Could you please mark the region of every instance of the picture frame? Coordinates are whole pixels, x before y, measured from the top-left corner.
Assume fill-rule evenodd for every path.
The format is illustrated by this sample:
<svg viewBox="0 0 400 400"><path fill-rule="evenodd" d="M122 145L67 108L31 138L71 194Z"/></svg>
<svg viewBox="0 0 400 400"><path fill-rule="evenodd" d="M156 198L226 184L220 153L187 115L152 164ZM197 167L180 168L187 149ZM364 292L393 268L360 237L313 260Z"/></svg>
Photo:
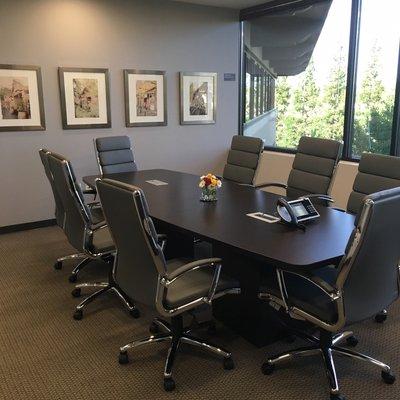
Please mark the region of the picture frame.
<svg viewBox="0 0 400 400"><path fill-rule="evenodd" d="M216 124L217 91L217 73L197 72L180 72L180 124L183 125L206 124Z"/></svg>
<svg viewBox="0 0 400 400"><path fill-rule="evenodd" d="M46 130L41 71L40 66L5 64L0 64L0 132L9 131L37 131Z"/></svg>
<svg viewBox="0 0 400 400"><path fill-rule="evenodd" d="M84 129L107 128L111 128L110 90L109 75L109 70L102 68L86 68L58 67L59 77L60 97L63 129Z"/></svg>
<svg viewBox="0 0 400 400"><path fill-rule="evenodd" d="M166 75L165 71L154 70L124 69L124 76L125 110L125 119L126 127L167 126L167 100Z"/></svg>

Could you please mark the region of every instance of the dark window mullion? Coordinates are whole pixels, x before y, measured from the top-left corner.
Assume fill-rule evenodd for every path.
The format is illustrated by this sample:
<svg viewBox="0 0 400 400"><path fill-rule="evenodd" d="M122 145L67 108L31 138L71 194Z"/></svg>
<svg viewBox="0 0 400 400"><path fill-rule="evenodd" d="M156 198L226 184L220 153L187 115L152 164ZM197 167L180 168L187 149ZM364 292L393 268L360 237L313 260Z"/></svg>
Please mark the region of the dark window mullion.
<svg viewBox="0 0 400 400"><path fill-rule="evenodd" d="M266 87L267 75L265 71L264 70L263 77L263 107L262 112L265 113L267 108L267 92Z"/></svg>
<svg viewBox="0 0 400 400"><path fill-rule="evenodd" d="M393 155L400 156L400 125L400 45L399 48L398 58L397 77L395 93L395 98L393 114L393 121L392 130L391 143L390 154Z"/></svg>
<svg viewBox="0 0 400 400"><path fill-rule="evenodd" d="M357 74L358 56L359 44L360 28L361 12L362 0L352 0L351 22L350 29L349 51L347 75L346 97L345 102L344 129L343 141L344 139L343 154L343 158L352 158L352 147L354 127L354 117L356 93Z"/></svg>
<svg viewBox="0 0 400 400"><path fill-rule="evenodd" d="M258 115L259 105L259 76L257 72L255 79L255 84L256 82L255 89L255 110L254 115L256 118L259 114Z"/></svg>
<svg viewBox="0 0 400 400"><path fill-rule="evenodd" d="M265 96L264 87L264 73L263 71L260 75L260 111L259 113L260 115L263 114L264 110L264 94Z"/></svg>

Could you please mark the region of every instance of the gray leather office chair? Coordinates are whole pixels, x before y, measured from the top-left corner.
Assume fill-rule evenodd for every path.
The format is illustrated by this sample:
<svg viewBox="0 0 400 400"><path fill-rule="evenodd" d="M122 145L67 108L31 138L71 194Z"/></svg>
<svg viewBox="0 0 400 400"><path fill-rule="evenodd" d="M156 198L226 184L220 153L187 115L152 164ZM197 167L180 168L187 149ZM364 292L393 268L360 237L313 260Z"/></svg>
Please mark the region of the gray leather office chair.
<svg viewBox="0 0 400 400"><path fill-rule="evenodd" d="M83 200L83 195L79 186L76 182L72 167L69 161L63 157L55 153L50 153L48 158L51 173L54 179L55 187L64 207L65 213L64 231L70 244L79 251L85 254L86 258L75 268L70 278L71 282L75 281L78 273L82 268L93 260L101 260L109 264L113 262L115 247L105 222L94 224L90 210ZM108 282L100 283L85 283L77 285L72 293L74 297L79 297L81 293L81 288L101 288L89 296L77 306L74 315L75 319L80 320L83 315L83 308L103 293L111 291L118 295L133 316L138 318L139 314L138 311L130 300L114 281L112 272Z"/></svg>
<svg viewBox="0 0 400 400"><path fill-rule="evenodd" d="M400 187L400 158L392 156L368 153L363 153L358 166L358 171L353 185L353 189L349 197L346 209L347 212L357 214L362 206L363 202L365 196L379 191L393 188ZM385 309L375 316L375 320L379 323L383 323L387 318L387 311Z"/></svg>
<svg viewBox="0 0 400 400"><path fill-rule="evenodd" d="M278 287L263 287L259 297L268 300L276 306L280 306L293 318L301 318L319 329L319 337L314 337L303 332L302 336L311 341L312 345L269 358L262 368L264 374L271 374L277 364L294 357L320 354L323 358L330 386L331 399L345 399L340 393L332 354L342 355L371 363L380 368L384 382L391 384L396 380L389 366L381 362L356 352L339 346L340 342L352 336L352 332L340 332L347 326L371 317L394 302L399 296L400 277L398 263L400 256L400 248L397 234L400 230L400 187L372 194L364 198L363 205L355 221L355 228L349 241L344 255L337 269L330 268L307 274L277 268Z"/></svg>
<svg viewBox="0 0 400 400"><path fill-rule="evenodd" d="M287 197L292 199L304 196L313 197L309 195L328 195L330 190L331 184L338 161L340 157L342 145L339 141L304 136L300 138L298 148L288 180L287 185L282 183L264 183L255 186L258 188L264 188L274 186L286 189L286 193Z"/></svg>
<svg viewBox="0 0 400 400"><path fill-rule="evenodd" d="M137 171L137 166L135 162L131 146L130 140L128 136L113 136L109 137L103 137L94 139L94 145L98 164L100 172L103 175L107 174Z"/></svg>
<svg viewBox="0 0 400 400"><path fill-rule="evenodd" d="M225 165L222 178L242 184L253 185L256 172L264 145L262 139L254 137L239 135L237 135L232 138L231 148L228 154L227 162Z"/></svg>
<svg viewBox="0 0 400 400"><path fill-rule="evenodd" d="M44 169L47 178L50 184L55 203L55 216L57 225L61 228L63 228L64 224L65 212L63 207L62 202L58 194L54 184L53 177L52 177L49 165L48 156L50 153L50 151L46 149L39 149L39 153Z"/></svg>
<svg viewBox="0 0 400 400"><path fill-rule="evenodd" d="M167 341L171 342L164 370L164 388L168 391L174 390L175 385L172 375L172 368L180 342L186 343L203 349L223 357L225 370L234 368L230 352L197 339L183 324L183 314L204 305L210 305L214 299L229 293L239 293L238 284L221 273L221 259L215 258L197 260L181 259L165 260L162 247L153 224L143 192L140 188L108 179L97 180L97 190L102 203L106 219L116 246L116 281L129 296L139 302L155 309L160 316L171 319L171 324L161 319L155 319L151 327L152 336L144 339L134 341L120 348L119 363L124 364L128 362L128 350L142 345Z"/></svg>
<svg viewBox="0 0 400 400"><path fill-rule="evenodd" d="M363 153L359 162L357 175L354 182L352 191L349 197L346 210L351 213L357 214L362 206L363 202L365 196L379 191L389 189L400 186L400 158L393 156L368 153Z"/></svg>
<svg viewBox="0 0 400 400"><path fill-rule="evenodd" d="M47 178L50 184L52 191L55 203L55 216L57 225L64 230L65 218L65 211L61 200L56 189L53 177L50 168L48 159L51 152L46 149L40 149L39 153L45 172ZM54 269L61 269L63 261L80 258L84 258L86 254L80 253L69 255L58 258L54 265ZM97 223L105 219L102 214L101 208L95 207L95 203L89 203L89 205L92 209L92 214L95 221Z"/></svg>

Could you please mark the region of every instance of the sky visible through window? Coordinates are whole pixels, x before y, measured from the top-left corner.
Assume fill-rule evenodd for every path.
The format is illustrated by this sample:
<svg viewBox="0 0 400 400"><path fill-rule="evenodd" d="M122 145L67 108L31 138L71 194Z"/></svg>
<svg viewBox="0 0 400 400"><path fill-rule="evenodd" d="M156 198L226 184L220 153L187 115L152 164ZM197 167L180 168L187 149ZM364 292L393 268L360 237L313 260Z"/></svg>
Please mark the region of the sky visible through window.
<svg viewBox="0 0 400 400"><path fill-rule="evenodd" d="M384 70L382 76L386 89L394 89L396 83L397 65L392 59L398 55L393 53L393 49L398 49L400 26L399 20L400 10L400 0L363 0L362 16L360 38L358 76L362 77L365 73L374 44L380 49L380 63ZM335 57L341 54L347 65L350 25L351 0L333 0L332 4L312 56L315 67L315 77L319 86L325 85L329 77L329 68ZM288 79L291 84L295 85L301 80L303 73Z"/></svg>
<svg viewBox="0 0 400 400"><path fill-rule="evenodd" d="M276 146L281 147L295 148L301 136L305 135L339 140L343 138L344 117L351 10L351 0L333 0L332 4L307 69L295 77L278 77L276 91L277 122L276 127ZM400 25L397 20L400 13L400 0L362 0L357 80L357 94L355 106L355 119L352 134L352 153L357 157L364 151L378 152L388 154L390 150L391 129L393 117L393 108L397 71Z"/></svg>

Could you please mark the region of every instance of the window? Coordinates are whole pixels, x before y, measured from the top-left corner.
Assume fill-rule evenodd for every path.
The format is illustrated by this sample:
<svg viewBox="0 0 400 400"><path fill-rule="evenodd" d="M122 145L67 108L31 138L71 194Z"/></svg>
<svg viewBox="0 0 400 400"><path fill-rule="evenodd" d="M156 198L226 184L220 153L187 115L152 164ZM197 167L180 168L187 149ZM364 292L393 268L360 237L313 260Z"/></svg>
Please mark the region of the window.
<svg viewBox="0 0 400 400"><path fill-rule="evenodd" d="M271 92L270 86L273 84L274 79L270 73L262 63L258 61L256 56L247 49L245 56L245 66L246 64L245 79L246 84L245 93L245 122L248 122L260 116L272 108L274 107L269 97Z"/></svg>
<svg viewBox="0 0 400 400"><path fill-rule="evenodd" d="M400 29L396 16L400 15L400 1L396 0L320 0L310 5L310 1L296 0L291 4L287 1L269 7L268 3L258 15L244 16L242 24L245 53L256 53L259 63L264 65L269 76L263 75L264 81L262 112L246 113L242 134L264 138L267 149L295 150L301 136L305 135L344 141L344 157L348 159L358 159L363 151L391 154L395 151L394 141L400 143L399 121L393 117L399 116L400 102L396 87L400 88L400 82L397 83ZM260 128L255 130L250 121L258 115L263 115L256 121ZM243 73L250 74L247 61ZM246 91L250 82L242 79Z"/></svg>
<svg viewBox="0 0 400 400"><path fill-rule="evenodd" d="M353 157L359 157L363 151L386 154L390 155L397 69L400 29L398 19L400 12L400 2L396 0L385 0L383 7L382 1L372 0L363 0L361 8L360 34L357 75L355 111L351 148Z"/></svg>

